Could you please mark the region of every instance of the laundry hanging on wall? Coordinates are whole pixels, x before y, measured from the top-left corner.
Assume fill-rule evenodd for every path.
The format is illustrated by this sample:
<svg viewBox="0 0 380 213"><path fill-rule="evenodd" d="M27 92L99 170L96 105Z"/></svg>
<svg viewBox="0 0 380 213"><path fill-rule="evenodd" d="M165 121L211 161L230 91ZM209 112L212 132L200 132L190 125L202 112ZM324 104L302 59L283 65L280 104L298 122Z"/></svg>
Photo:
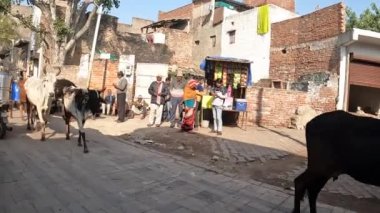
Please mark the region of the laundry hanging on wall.
<svg viewBox="0 0 380 213"><path fill-rule="evenodd" d="M259 7L258 11L257 26L257 32L259 35L263 35L269 32L270 28L270 7L267 3L267 5L262 5L264 6Z"/></svg>

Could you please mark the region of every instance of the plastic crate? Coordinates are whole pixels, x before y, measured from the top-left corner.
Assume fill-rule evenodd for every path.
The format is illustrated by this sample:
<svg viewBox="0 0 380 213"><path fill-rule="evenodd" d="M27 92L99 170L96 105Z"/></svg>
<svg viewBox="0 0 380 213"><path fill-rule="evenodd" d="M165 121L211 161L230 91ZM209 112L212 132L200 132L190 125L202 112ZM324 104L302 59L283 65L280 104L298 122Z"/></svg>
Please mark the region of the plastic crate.
<svg viewBox="0 0 380 213"><path fill-rule="evenodd" d="M244 112L245 111L247 110L247 100L245 99L236 99L236 101L235 110Z"/></svg>

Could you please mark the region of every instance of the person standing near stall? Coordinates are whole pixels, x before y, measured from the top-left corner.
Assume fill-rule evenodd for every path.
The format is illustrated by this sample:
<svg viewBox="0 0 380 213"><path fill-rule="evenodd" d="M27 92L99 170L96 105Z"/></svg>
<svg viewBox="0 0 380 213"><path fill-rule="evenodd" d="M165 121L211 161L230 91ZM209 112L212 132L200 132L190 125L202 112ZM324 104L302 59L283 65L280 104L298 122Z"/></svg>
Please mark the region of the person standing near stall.
<svg viewBox="0 0 380 213"><path fill-rule="evenodd" d="M195 120L195 116L197 107L197 93L196 89L198 84L197 80L193 78L189 80L184 89L184 98L183 96L184 104L184 110L181 128L184 131L190 131L194 129Z"/></svg>
<svg viewBox="0 0 380 213"><path fill-rule="evenodd" d="M195 128L196 130L199 128L200 124L202 117L201 119L202 111L202 103L201 103L203 95L205 95L205 87L204 80L202 77L198 77L198 84L196 88L196 96L197 104L195 124Z"/></svg>
<svg viewBox="0 0 380 213"><path fill-rule="evenodd" d="M212 103L212 108L214 123L213 129L212 133L217 133L218 135L222 135L222 129L223 123L222 119L223 105L224 101L227 96L226 95L226 90L222 85L222 79L218 78L215 83L215 85L211 92L211 95L215 97Z"/></svg>

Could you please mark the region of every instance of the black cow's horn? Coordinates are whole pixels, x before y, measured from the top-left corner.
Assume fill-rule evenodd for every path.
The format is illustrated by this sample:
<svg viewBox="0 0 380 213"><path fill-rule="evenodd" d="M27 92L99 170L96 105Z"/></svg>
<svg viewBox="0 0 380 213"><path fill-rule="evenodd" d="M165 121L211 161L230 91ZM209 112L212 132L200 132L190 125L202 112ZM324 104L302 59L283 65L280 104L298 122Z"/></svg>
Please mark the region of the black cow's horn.
<svg viewBox="0 0 380 213"><path fill-rule="evenodd" d="M53 66L54 69L59 70L56 72L56 76L59 76L62 70L61 71L61 66Z"/></svg>

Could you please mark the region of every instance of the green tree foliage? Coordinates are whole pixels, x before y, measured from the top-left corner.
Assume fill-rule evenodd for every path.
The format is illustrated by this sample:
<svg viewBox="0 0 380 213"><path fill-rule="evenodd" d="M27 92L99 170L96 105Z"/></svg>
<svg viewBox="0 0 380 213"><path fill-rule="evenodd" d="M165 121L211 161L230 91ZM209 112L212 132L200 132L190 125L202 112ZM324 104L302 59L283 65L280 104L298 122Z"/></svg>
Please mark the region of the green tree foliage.
<svg viewBox="0 0 380 213"><path fill-rule="evenodd" d="M8 16L4 14L0 14L0 46L10 46L11 44L12 39L14 39L18 37L18 34L16 30L17 23L12 19Z"/></svg>
<svg viewBox="0 0 380 213"><path fill-rule="evenodd" d="M375 4L377 3L371 3L370 7L361 13L359 17L356 14L351 8L347 8L346 12L347 16L347 20L346 25L347 29L349 30L353 28L357 28L374 31L376 32L380 32L380 8Z"/></svg>
<svg viewBox="0 0 380 213"><path fill-rule="evenodd" d="M88 30L92 21L96 16L96 12L100 4L103 5L105 12L109 11L114 7L118 8L120 4L120 0L73 0L59 1L68 3L65 8L58 7L55 0L28 0L23 2L27 4L32 5L40 9L42 14L40 24L39 26L33 26L31 17L26 17L22 14L11 10L11 4L20 4L23 0L0 0L0 14L7 14L19 20L19 23L33 31L38 32L41 44L44 49L44 61L49 65L60 65L64 64L66 56L73 48L77 40L81 38Z"/></svg>

